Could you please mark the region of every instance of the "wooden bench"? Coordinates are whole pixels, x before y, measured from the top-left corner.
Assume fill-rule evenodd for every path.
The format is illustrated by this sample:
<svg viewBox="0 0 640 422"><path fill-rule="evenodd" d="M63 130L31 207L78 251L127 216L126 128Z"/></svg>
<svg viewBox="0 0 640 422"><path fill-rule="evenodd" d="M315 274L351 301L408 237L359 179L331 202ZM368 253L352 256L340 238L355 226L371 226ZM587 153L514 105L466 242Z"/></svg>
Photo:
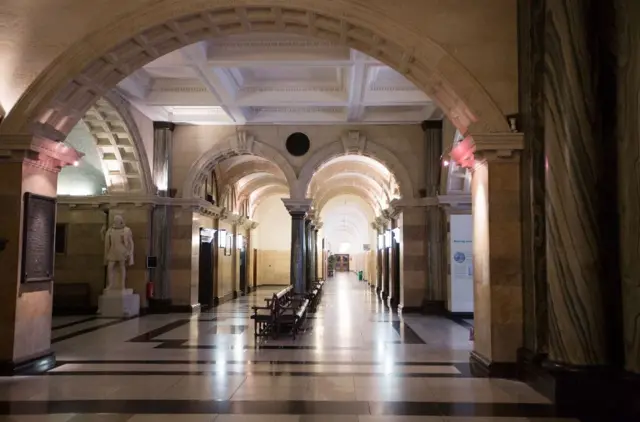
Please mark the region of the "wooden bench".
<svg viewBox="0 0 640 422"><path fill-rule="evenodd" d="M284 326L289 327L294 340L297 334L309 308L310 300L304 296L296 295L293 290L293 286L289 286L276 293L270 298L265 298L266 306L252 306L254 313L251 317L254 321L254 337L267 337L271 335L276 339Z"/></svg>

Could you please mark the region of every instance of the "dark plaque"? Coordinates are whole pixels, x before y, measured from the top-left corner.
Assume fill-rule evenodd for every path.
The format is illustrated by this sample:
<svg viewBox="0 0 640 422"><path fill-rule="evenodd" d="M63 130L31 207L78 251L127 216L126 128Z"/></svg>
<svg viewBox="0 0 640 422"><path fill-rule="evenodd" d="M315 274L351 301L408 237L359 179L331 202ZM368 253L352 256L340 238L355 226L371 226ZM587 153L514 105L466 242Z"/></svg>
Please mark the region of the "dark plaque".
<svg viewBox="0 0 640 422"><path fill-rule="evenodd" d="M25 192L24 200L23 240L22 259L22 272L21 283L50 281L53 279L54 269L55 229L56 207L56 199Z"/></svg>
<svg viewBox="0 0 640 422"><path fill-rule="evenodd" d="M302 156L306 154L310 148L310 141L309 137L305 133L297 132L290 135L286 140L285 145L287 150L291 155L296 156Z"/></svg>

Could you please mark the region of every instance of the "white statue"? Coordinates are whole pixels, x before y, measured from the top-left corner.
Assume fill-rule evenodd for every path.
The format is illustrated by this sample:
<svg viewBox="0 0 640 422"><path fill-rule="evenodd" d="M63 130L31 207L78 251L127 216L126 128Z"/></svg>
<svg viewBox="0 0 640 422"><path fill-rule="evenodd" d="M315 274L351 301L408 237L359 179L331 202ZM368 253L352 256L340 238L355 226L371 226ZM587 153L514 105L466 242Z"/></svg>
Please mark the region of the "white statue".
<svg viewBox="0 0 640 422"><path fill-rule="evenodd" d="M116 215L111 226L105 233L104 241L105 265L107 265L107 286L105 291L120 291L124 292L125 287L126 269L126 265L133 265L134 262L133 258L134 246L132 234L131 230L126 226L122 216Z"/></svg>

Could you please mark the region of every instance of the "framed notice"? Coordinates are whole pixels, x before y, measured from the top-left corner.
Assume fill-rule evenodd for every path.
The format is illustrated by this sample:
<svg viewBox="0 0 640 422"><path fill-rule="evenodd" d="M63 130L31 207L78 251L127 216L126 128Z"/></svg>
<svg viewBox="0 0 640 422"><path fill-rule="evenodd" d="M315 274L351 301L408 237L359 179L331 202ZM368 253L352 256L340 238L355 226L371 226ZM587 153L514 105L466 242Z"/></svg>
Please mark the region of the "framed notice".
<svg viewBox="0 0 640 422"><path fill-rule="evenodd" d="M22 262L21 283L27 283L52 281L54 274L56 202L55 198L42 196L26 192L24 196Z"/></svg>

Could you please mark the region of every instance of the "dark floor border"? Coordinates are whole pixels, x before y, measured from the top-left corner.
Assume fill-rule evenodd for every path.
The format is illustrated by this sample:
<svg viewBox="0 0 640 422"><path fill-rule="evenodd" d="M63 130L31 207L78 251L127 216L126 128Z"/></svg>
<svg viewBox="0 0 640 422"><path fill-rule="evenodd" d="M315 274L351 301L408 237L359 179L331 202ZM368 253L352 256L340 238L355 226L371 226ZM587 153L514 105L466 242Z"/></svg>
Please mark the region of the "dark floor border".
<svg viewBox="0 0 640 422"><path fill-rule="evenodd" d="M83 329L67 334L57 337L51 339L52 344L66 340L85 334L116 325L135 319L142 317L140 316L135 316L133 317L125 318L113 320L107 323Z"/></svg>
<svg viewBox="0 0 640 422"><path fill-rule="evenodd" d="M422 373L403 373L369 372L365 373L355 372L317 372L303 371L257 370L247 369L249 370L229 371L203 370L179 371L143 370L112 370L108 371L90 370L58 371L48 372L43 375L52 376L172 376L190 376L223 375L227 376L234 375L265 376L272 377L310 377L325 378L348 377L371 378L379 377L388 378L470 378L464 374Z"/></svg>
<svg viewBox="0 0 640 422"><path fill-rule="evenodd" d="M267 361L255 360L209 360L205 359L173 360L164 359L126 360L77 360L62 360L58 361L58 365L71 364L142 364L165 365L192 364L214 364L218 363L233 364L253 364L290 365L338 365L361 366L372 366L386 364L381 361L359 361L355 362L351 361L339 361L279 360L271 360ZM451 366L456 367L459 371L461 366L468 367L470 364L463 362L417 362L403 361L401 362L395 362L390 366Z"/></svg>
<svg viewBox="0 0 640 422"><path fill-rule="evenodd" d="M75 321L55 326L52 326L52 331L58 330L62 329L81 324L99 319L99 316L91 316L86 318L85 318Z"/></svg>
<svg viewBox="0 0 640 422"><path fill-rule="evenodd" d="M397 415L427 416L508 417L552 417L559 416L553 406L541 404L503 403L428 402L377 402L355 401L230 401L196 400L64 400L60 401L0 401L0 414L9 415L31 415L61 413L158 414L227 414L250 415Z"/></svg>

